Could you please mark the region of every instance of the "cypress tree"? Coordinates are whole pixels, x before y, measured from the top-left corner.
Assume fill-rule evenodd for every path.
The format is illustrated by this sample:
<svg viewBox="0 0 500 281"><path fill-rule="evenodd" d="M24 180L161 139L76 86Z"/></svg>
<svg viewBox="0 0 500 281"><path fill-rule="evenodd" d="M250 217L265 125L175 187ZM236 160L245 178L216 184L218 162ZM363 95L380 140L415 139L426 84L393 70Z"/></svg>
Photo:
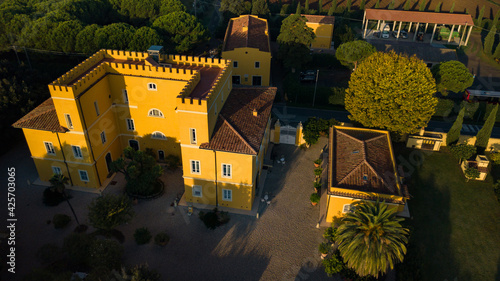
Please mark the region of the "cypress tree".
<svg viewBox="0 0 500 281"><path fill-rule="evenodd" d="M463 120L465 112L465 107L462 107L455 121L449 131L447 135L446 143L448 147L449 146L452 145L458 142L460 136L460 132L462 128Z"/></svg>
<svg viewBox="0 0 500 281"><path fill-rule="evenodd" d="M482 9L479 12L479 14L477 20L477 26L482 27L482 21L484 14L485 10L485 6L483 5Z"/></svg>
<svg viewBox="0 0 500 281"><path fill-rule="evenodd" d="M365 8L365 6L366 0L361 0L360 6L360 10L364 10Z"/></svg>
<svg viewBox="0 0 500 281"><path fill-rule="evenodd" d="M330 16L334 14L337 7L337 0L333 0L332 3L332 4L328 12L329 17Z"/></svg>
<svg viewBox="0 0 500 281"><path fill-rule="evenodd" d="M298 15L302 14L301 13L301 9L300 0L297 6L296 13Z"/></svg>
<svg viewBox="0 0 500 281"><path fill-rule="evenodd" d="M500 42L497 46L493 55L494 58L500 58Z"/></svg>
<svg viewBox="0 0 500 281"><path fill-rule="evenodd" d="M456 1L454 1L451 8L449 12L452 13L454 12L455 2Z"/></svg>
<svg viewBox="0 0 500 281"><path fill-rule="evenodd" d="M419 7L419 11L423 12L424 10L425 12L426 0L421 0L420 3Z"/></svg>
<svg viewBox="0 0 500 281"><path fill-rule="evenodd" d="M495 41L496 30L497 30L495 26L491 28L489 32L485 38L483 49L483 52L487 55L492 55L494 41Z"/></svg>
<svg viewBox="0 0 500 281"><path fill-rule="evenodd" d="M500 10L498 10L496 14L492 23L492 26L496 27L498 26L498 22L500 15Z"/></svg>
<svg viewBox="0 0 500 281"><path fill-rule="evenodd" d="M439 13L441 9L442 2L439 2L436 7L435 10L436 13Z"/></svg>
<svg viewBox="0 0 500 281"><path fill-rule="evenodd" d="M380 5L380 0L377 0L377 1L374 8L377 9L379 9Z"/></svg>
<svg viewBox="0 0 500 281"><path fill-rule="evenodd" d="M323 6L322 0L319 0L318 3L318 13L320 16L323 12L322 8Z"/></svg>
<svg viewBox="0 0 500 281"><path fill-rule="evenodd" d="M351 10L352 0L347 0L347 5L346 3L347 7L347 11L350 12Z"/></svg>
<svg viewBox="0 0 500 281"><path fill-rule="evenodd" d="M405 4L403 9L406 11L408 11L410 9L411 1L412 0L406 0Z"/></svg>
<svg viewBox="0 0 500 281"><path fill-rule="evenodd" d="M389 10L393 10L395 7L395 0L392 0L388 7Z"/></svg>
<svg viewBox="0 0 500 281"><path fill-rule="evenodd" d="M309 0L307 0L305 1L305 5L304 12L307 14L309 14Z"/></svg>
<svg viewBox="0 0 500 281"><path fill-rule="evenodd" d="M476 136L476 140L475 145L479 149L480 153L483 153L487 146L495 123L499 105L497 104L490 113L488 117L483 126Z"/></svg>

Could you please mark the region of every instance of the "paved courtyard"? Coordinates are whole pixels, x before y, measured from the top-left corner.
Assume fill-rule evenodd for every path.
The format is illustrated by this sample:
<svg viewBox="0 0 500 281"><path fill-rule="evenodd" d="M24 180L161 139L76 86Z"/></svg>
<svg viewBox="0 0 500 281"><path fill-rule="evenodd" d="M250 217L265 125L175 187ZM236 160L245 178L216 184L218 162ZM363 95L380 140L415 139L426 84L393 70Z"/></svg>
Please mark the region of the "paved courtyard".
<svg viewBox="0 0 500 281"><path fill-rule="evenodd" d="M249 216L232 214L229 223L215 230L208 230L198 218L196 209L194 215L189 218L186 214L186 208L171 206L176 196L183 192L181 171L166 171L163 177L166 188L165 194L160 198L149 201L140 201L134 208L136 215L130 224L119 227L126 237L123 245L125 250L124 264L129 265L147 263L161 273L165 280L330 280L322 270L317 247L322 240L323 229L316 229L319 213L319 206L312 207L308 199L313 190L313 162L320 155L320 151L326 143L326 138L322 138L318 144L306 150L288 145L275 145L275 154L279 156L284 155L286 161L284 165L276 163L267 176L264 192L268 192L271 199L271 205L261 204L259 218ZM16 214L18 218L16 279L3 270L0 280L16 280L33 268L39 266L34 254L38 248L47 243L55 243L61 245L63 240L76 226L74 220L65 230L55 230L51 224L47 224L54 214L61 213L71 214L67 204L62 203L56 207L47 207L42 204L43 187L27 185L27 179L33 182L36 178L36 171L25 143L14 148L0 159L0 167L5 171L8 166L16 166L18 188L16 192L17 199ZM138 247L133 239L133 232L140 227L147 227L154 235L161 231L166 231L171 237L169 244L163 248L152 243ZM81 221L86 222L87 205L99 194L70 191L72 204ZM121 193L123 189L123 181L118 178L118 184L107 188L103 193ZM2 210L0 217L5 223L6 212Z"/></svg>

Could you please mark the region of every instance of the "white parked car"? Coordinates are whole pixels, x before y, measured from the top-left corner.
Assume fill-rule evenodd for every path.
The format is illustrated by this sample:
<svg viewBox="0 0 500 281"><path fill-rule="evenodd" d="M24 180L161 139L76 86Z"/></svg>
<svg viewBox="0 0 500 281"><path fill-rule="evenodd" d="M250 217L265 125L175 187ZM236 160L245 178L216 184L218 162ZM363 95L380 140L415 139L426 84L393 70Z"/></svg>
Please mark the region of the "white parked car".
<svg viewBox="0 0 500 281"><path fill-rule="evenodd" d="M385 30L383 31L382 32L382 38L387 39L390 37L390 32Z"/></svg>

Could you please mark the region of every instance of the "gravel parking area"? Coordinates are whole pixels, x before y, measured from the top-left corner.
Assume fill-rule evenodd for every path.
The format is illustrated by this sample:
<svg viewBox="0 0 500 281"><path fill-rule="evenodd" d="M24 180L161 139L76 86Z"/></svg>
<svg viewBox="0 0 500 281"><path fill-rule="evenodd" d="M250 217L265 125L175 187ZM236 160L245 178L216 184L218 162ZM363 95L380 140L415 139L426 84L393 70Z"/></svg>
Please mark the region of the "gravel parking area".
<svg viewBox="0 0 500 281"><path fill-rule="evenodd" d="M322 138L318 144L306 150L287 145L278 145L274 148L277 156L285 155L285 165L276 163L269 173L263 192L269 192L272 203L268 206L262 203L259 218L241 215L231 214L229 223L214 230L208 230L199 219L197 209L192 217L186 216L186 208L171 206L175 197L183 192L182 171L168 171L162 176L167 190L162 197L149 201L140 201L134 208L136 215L130 224L119 227L126 238L123 245L125 250L124 263L128 265L147 263L161 273L164 280L331 280L320 267L318 245L322 240L323 229L316 229L319 213L319 206L312 207L308 199L313 190L314 171L313 161L319 157L321 148L327 143L327 138ZM34 256L35 251L42 245L48 243L62 244L63 239L77 225L73 222L66 230L56 230L45 222L56 213L71 213L65 203L53 208L44 207L41 202L42 187L22 187L19 196L29 198L29 202L19 207L21 233L19 234L18 259L19 276L39 265ZM138 247L133 239L134 230L140 227L147 227L153 235L165 230L170 236L170 243L163 248L152 243ZM82 221L86 221L86 205L98 195L73 191L72 203ZM108 187L104 193L121 193L120 180L118 185ZM26 165L32 165L31 174L36 173L29 155L22 155ZM3 272L2 277L9 277L4 280L13 280Z"/></svg>

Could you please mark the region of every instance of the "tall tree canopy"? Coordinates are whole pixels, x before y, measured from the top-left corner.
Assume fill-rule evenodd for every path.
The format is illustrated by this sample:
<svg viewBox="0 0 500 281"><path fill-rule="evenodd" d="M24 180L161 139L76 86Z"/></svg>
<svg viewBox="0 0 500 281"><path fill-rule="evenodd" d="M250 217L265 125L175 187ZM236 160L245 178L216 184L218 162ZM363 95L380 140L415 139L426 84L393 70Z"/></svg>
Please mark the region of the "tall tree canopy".
<svg viewBox="0 0 500 281"><path fill-rule="evenodd" d="M250 12L248 10L248 4L252 5L248 2L244 0L221 0L220 9L221 12L229 12L235 15L240 15L246 12Z"/></svg>
<svg viewBox="0 0 500 281"><path fill-rule="evenodd" d="M203 25L198 21L196 17L185 12L177 11L164 16L162 16L155 20L153 24L153 28L157 29L160 34L165 38L169 38L173 46L175 46L175 52L184 53L194 48L199 43L209 39L209 34Z"/></svg>
<svg viewBox="0 0 500 281"><path fill-rule="evenodd" d="M346 109L350 112L349 118L366 126L380 128L399 133L416 133L421 127L425 127L433 114L438 100L433 95L435 91L435 82L429 70L423 61L415 57L410 57L392 52L387 53L378 52L373 54L360 63L356 71L352 73L345 100Z"/></svg>
<svg viewBox="0 0 500 281"><path fill-rule="evenodd" d="M402 227L400 223L404 219L396 217L396 210L393 208L389 208L387 204L380 202L359 201L360 203L356 204L354 212L346 214L341 223L337 231L337 239L339 252L349 268L354 269L359 276L370 276L378 277L379 273L385 273L389 268L393 269L396 263L403 261L408 241L409 230Z"/></svg>
<svg viewBox="0 0 500 281"><path fill-rule="evenodd" d="M266 0L253 0L252 3L252 9L251 14L254 15L268 15L270 12L269 8Z"/></svg>
<svg viewBox="0 0 500 281"><path fill-rule="evenodd" d="M60 50L64 52L74 52L75 50L76 38L78 34L83 28L81 22L77 20L68 21L60 22L58 26L52 30L51 35L50 33L51 39L51 49L56 50Z"/></svg>
<svg viewBox="0 0 500 281"><path fill-rule="evenodd" d="M490 112L490 113L483 126L476 136L476 140L475 144L479 149L481 153L483 153L487 147L493 128L495 124L497 114L499 105L497 104Z"/></svg>
<svg viewBox="0 0 500 281"><path fill-rule="evenodd" d="M131 41L135 31L134 27L128 24L124 23L114 23L103 27L99 29L95 32L95 43L98 49L105 48L110 49L123 50L127 49L130 41Z"/></svg>
<svg viewBox="0 0 500 281"><path fill-rule="evenodd" d="M432 68L432 72L434 77L436 81L438 91L445 95L446 95L448 90L456 93L462 92L473 84L474 79L473 76L464 64L458 61L448 61L436 65Z"/></svg>
<svg viewBox="0 0 500 281"><path fill-rule="evenodd" d="M296 14L294 14L287 17L282 23L280 33L277 38L278 43L280 44L278 56L283 61L285 66L290 68L294 67L298 68L302 65L310 61L311 59L309 47L315 38L316 37L312 29L306 25L306 19Z"/></svg>
<svg viewBox="0 0 500 281"><path fill-rule="evenodd" d="M460 135L460 132L462 128L464 115L465 113L465 107L466 106L462 107L455 121L447 134L446 142L447 146L449 146L457 143L459 139Z"/></svg>
<svg viewBox="0 0 500 281"><path fill-rule="evenodd" d="M366 58L372 54L376 51L375 47L369 43L365 41L359 40L355 40L357 41L353 41L341 44L337 49L335 54L337 59L344 65L352 68L353 63L355 71L358 62Z"/></svg>
<svg viewBox="0 0 500 281"><path fill-rule="evenodd" d="M163 42L160 36L155 29L148 27L144 26L136 30L129 45L129 49L135 51L147 51L148 48L153 45L163 45Z"/></svg>
<svg viewBox="0 0 500 281"><path fill-rule="evenodd" d="M96 44L95 35L97 31L101 28L100 26L96 24L86 26L83 30L80 31L76 37L76 42L75 47L76 51L81 52L88 54L90 54L95 53L98 49L98 48Z"/></svg>

